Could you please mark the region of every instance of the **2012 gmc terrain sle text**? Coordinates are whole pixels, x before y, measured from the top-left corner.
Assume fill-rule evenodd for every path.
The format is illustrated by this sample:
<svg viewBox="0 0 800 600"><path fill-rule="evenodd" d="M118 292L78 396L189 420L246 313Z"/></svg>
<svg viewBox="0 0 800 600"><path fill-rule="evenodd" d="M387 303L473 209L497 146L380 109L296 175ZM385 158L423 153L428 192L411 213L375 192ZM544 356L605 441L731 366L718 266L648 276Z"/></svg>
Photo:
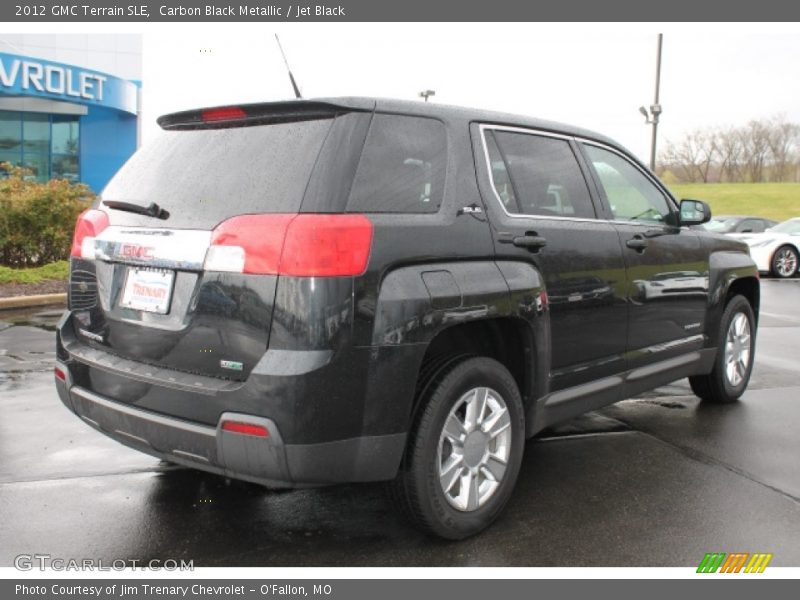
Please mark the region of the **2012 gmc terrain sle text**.
<svg viewBox="0 0 800 600"><path fill-rule="evenodd" d="M694 227L711 218L707 204L692 199L677 203L657 178L614 141L578 128L504 114L402 101L346 98L209 108L161 116L162 135L133 156L78 221L73 242L68 309L58 327L56 385L65 405L94 427L122 443L171 462L269 486L286 487L386 480L396 505L424 530L454 540L481 531L499 515L516 485L525 439L551 425L685 376L705 402L733 402L745 391L751 372L759 301L759 276L744 244Z"/></svg>

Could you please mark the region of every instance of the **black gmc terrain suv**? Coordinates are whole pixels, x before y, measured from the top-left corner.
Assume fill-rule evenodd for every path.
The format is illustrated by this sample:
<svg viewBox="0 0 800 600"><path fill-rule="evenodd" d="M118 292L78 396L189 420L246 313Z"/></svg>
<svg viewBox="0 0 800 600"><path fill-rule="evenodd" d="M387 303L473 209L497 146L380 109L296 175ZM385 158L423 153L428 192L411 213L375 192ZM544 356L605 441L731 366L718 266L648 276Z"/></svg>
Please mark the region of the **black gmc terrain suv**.
<svg viewBox="0 0 800 600"><path fill-rule="evenodd" d="M162 135L131 158L77 223L72 249L69 307L58 327L56 384L63 403L93 427L124 444L175 463L276 488L387 480L397 505L423 529L446 538L462 538L482 530L497 517L511 495L520 467L525 440L548 426L686 376L703 401L732 402L743 393L751 373L759 299L758 272L744 244L694 228L711 217L707 204L690 199L678 204L653 174L615 142L592 132L518 116L420 103L350 98L210 108L161 116Z"/></svg>

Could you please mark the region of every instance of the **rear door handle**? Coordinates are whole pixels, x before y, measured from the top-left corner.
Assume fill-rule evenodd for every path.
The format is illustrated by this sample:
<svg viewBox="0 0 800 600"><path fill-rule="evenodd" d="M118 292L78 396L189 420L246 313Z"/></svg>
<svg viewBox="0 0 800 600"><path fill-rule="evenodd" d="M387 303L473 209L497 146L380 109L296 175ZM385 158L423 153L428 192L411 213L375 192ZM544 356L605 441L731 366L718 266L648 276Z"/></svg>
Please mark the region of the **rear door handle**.
<svg viewBox="0 0 800 600"><path fill-rule="evenodd" d="M542 248L546 246L546 239L536 235L527 234L523 236L517 236L512 239L513 244L518 247L526 248L532 252L537 252Z"/></svg>
<svg viewBox="0 0 800 600"><path fill-rule="evenodd" d="M635 250L638 252L644 252L648 244L646 240L640 235L637 235L627 241L626 244L627 247Z"/></svg>

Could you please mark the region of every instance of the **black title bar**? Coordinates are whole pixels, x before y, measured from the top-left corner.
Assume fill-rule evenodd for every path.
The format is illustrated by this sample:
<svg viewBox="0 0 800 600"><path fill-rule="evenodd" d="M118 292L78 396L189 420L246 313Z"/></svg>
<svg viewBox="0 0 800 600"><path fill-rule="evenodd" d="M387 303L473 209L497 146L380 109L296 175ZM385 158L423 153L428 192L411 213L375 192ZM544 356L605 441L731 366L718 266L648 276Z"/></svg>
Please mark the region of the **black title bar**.
<svg viewBox="0 0 800 600"><path fill-rule="evenodd" d="M118 1L92 0L74 3L66 1L42 0L31 2L15 2L0 4L0 20L7 22L251 22L374 22L378 21L395 22L639 22L783 22L800 20L800 3L783 0L761 0L756 3L737 0L671 0L667 2L648 2L641 0L564 0L557 2L546 0L492 0L488 3L469 0L434 1L430 0L350 0L307 2L303 0L255 0L244 2L216 2L200 0Z"/></svg>
<svg viewBox="0 0 800 600"><path fill-rule="evenodd" d="M652 580L645 579L633 580L483 580L465 579L437 580L405 579L383 580L319 579L252 579L248 580L144 579L111 580L107 579L33 579L0 581L0 592L3 598L18 600L218 600L222 599L255 600L385 600L407 600L411 598L457 598L461 600L484 600L488 598L598 598L666 600L696 596L702 585L703 595L731 600L749 599L755 596L775 598L796 596L796 580L762 579L758 581L740 576L703 575L692 579Z"/></svg>

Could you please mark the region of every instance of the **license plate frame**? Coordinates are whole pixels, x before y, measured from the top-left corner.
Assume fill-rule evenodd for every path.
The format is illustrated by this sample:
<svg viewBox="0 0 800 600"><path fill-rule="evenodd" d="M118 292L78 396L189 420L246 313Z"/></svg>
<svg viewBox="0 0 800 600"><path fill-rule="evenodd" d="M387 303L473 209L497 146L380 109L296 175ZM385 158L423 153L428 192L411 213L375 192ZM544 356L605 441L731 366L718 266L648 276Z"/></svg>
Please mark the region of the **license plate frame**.
<svg viewBox="0 0 800 600"><path fill-rule="evenodd" d="M158 314L167 314L170 308L172 293L174 289L175 272L170 270L135 267L127 267L125 280L120 297L119 305L123 308ZM163 289L163 293L158 291Z"/></svg>

